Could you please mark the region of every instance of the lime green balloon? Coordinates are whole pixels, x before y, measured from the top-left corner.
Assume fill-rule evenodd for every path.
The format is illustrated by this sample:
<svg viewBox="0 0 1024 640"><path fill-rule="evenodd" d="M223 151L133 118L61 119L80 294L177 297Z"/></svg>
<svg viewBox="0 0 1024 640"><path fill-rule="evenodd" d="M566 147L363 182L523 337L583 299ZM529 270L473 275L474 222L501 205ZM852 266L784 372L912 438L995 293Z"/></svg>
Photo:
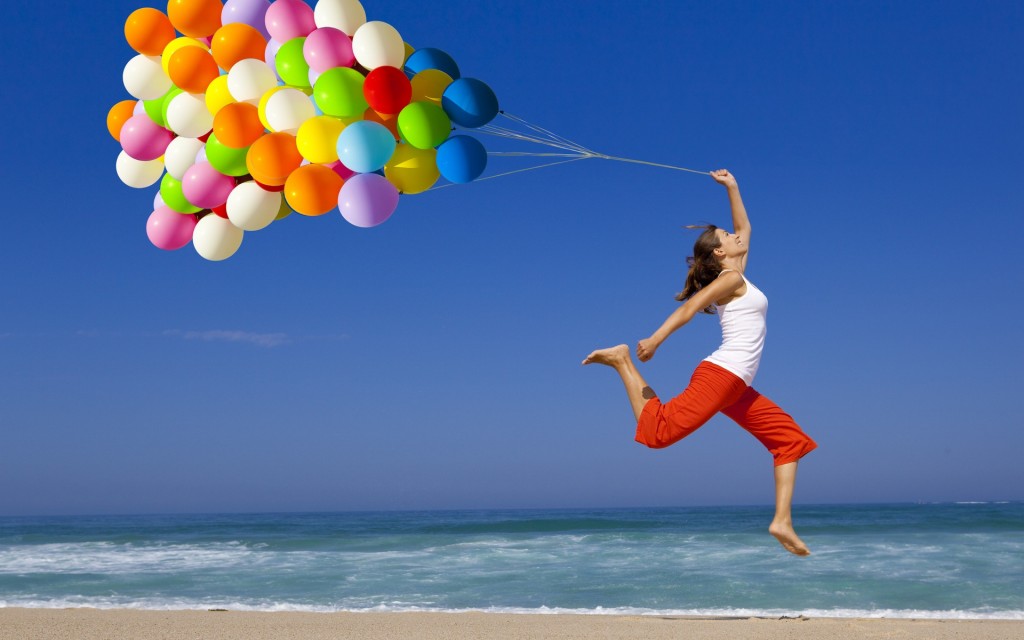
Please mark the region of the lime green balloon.
<svg viewBox="0 0 1024 640"><path fill-rule="evenodd" d="M403 108L398 117L397 124L400 136L410 145L418 149L430 149L436 147L446 140L451 130L451 120L441 107L431 102L423 101L415 101Z"/></svg>
<svg viewBox="0 0 1024 640"><path fill-rule="evenodd" d="M369 106L363 94L363 84L366 78L354 69L346 67L331 68L319 76L313 88L313 93L315 101L324 114L342 118L347 117L362 116Z"/></svg>
<svg viewBox="0 0 1024 640"><path fill-rule="evenodd" d="M161 127L166 127L165 108L164 110L165 99L170 92L177 88L173 87L168 92L158 98L143 101L143 105L145 112L154 123Z"/></svg>
<svg viewBox="0 0 1024 640"><path fill-rule="evenodd" d="M160 189L160 194L163 201L167 206L173 210L184 214L200 212L202 209L193 205L185 198L182 188L182 183L166 172L161 182Z"/></svg>
<svg viewBox="0 0 1024 640"><path fill-rule="evenodd" d="M309 87L309 67L302 52L306 37L296 37L285 42L280 48L275 56L275 66L279 76L288 85L295 87Z"/></svg>
<svg viewBox="0 0 1024 640"><path fill-rule="evenodd" d="M161 98L160 111L160 116L164 124L160 126L166 126L168 106L174 97L184 92L180 88L174 86Z"/></svg>
<svg viewBox="0 0 1024 640"><path fill-rule="evenodd" d="M248 146L240 149L231 148L219 142L214 134L211 134L207 140L205 149L207 160L218 172L226 175L238 177L248 173L246 159L249 148Z"/></svg>

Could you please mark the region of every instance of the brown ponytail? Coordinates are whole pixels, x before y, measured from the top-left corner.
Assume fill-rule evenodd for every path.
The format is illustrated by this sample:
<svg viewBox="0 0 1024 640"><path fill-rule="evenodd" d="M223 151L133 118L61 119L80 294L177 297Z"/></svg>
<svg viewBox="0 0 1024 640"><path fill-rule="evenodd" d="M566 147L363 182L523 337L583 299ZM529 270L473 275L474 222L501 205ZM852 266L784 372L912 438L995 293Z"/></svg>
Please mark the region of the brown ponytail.
<svg viewBox="0 0 1024 640"><path fill-rule="evenodd" d="M676 300L682 302L688 299L717 278L722 270L722 266L714 255L713 250L721 246L721 241L716 233L717 227L713 225L689 225L687 229L705 229L694 243L693 256L687 257L687 263L689 267L683 291L676 296ZM715 314L714 306L709 306L701 311L708 314Z"/></svg>

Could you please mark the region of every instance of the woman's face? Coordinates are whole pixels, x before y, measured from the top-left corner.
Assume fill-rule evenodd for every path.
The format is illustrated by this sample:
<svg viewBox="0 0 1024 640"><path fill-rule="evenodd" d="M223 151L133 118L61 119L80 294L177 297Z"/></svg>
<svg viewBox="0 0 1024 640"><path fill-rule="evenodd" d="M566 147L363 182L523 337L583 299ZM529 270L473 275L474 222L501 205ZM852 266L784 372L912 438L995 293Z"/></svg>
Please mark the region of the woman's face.
<svg viewBox="0 0 1024 640"><path fill-rule="evenodd" d="M746 253L747 249L738 235L720 228L715 231L721 245L715 249L716 256L720 259L742 255Z"/></svg>

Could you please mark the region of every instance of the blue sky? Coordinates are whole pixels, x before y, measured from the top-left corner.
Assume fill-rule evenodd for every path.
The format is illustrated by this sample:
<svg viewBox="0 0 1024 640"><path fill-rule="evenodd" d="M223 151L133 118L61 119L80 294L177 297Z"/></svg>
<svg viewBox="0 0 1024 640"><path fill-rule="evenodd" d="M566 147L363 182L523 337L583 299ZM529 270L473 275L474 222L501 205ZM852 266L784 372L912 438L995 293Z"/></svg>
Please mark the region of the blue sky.
<svg viewBox="0 0 1024 640"><path fill-rule="evenodd" d="M57 1L14 5L2 47L9 75L2 103L7 209L0 245L0 515L22 514L744 504L771 503L771 458L754 439L722 416L671 449L652 452L634 443L630 406L613 371L578 364L591 349L646 338L672 310L693 239L683 224L729 221L726 193L708 177L594 159L403 198L392 220L372 230L353 228L336 213L317 218L292 217L246 236L240 252L224 263L205 262L189 247L169 254L150 246L144 231L155 190L122 186L113 167L120 146L105 132L105 112L126 96L120 71L133 54L121 35L124 18L141 4L118 1L89 6ZM368 17L392 23L412 46L441 48L494 89L503 108L601 152L700 169L730 168L738 178L755 231L747 274L770 298L769 339L755 386L788 410L821 445L801 464L796 502L1024 500L1024 428L1017 389L1024 346L1018 241L1024 228L1020 183L1024 144L1024 5L1018 2L516 2L366 0ZM670 339L641 371L663 397L682 390L694 366L718 345L717 319L701 316ZM495 157L489 175L523 165ZM490 150L501 151L504 140L483 139Z"/></svg>

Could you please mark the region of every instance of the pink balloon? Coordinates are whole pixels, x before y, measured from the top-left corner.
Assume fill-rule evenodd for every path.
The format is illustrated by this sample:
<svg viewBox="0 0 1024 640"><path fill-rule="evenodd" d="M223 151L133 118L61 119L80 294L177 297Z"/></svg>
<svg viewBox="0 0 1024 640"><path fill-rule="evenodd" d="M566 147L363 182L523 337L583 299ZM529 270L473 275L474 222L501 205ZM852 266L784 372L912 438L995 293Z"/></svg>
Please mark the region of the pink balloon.
<svg viewBox="0 0 1024 640"><path fill-rule="evenodd" d="M191 242L194 229L197 223L196 217L191 214L182 214L175 211L166 206L162 206L155 209L149 217L146 227L148 238L156 247L165 250L174 250L179 249Z"/></svg>
<svg viewBox="0 0 1024 640"><path fill-rule="evenodd" d="M357 173L347 167L339 160L327 165L331 169L345 181Z"/></svg>
<svg viewBox="0 0 1024 640"><path fill-rule="evenodd" d="M306 36L316 29L313 9L307 4L301 0L275 0L266 11L265 22L268 31L273 39L283 43L293 38Z"/></svg>
<svg viewBox="0 0 1024 640"><path fill-rule="evenodd" d="M329 69L337 67L352 67L355 62L351 38L340 30L330 27L321 27L309 34L303 46L304 57L311 70L321 73Z"/></svg>
<svg viewBox="0 0 1024 640"><path fill-rule="evenodd" d="M220 173L208 162L197 162L185 172L182 181L182 187L185 198L195 206L210 209L224 204L236 183L234 178Z"/></svg>
<svg viewBox="0 0 1024 640"><path fill-rule="evenodd" d="M386 221L397 207L399 199L398 191L385 177L375 173L364 173L352 177L344 183L339 193L339 209L345 220L358 227L374 227Z"/></svg>
<svg viewBox="0 0 1024 640"><path fill-rule="evenodd" d="M172 132L154 123L146 114L142 114L134 115L125 122L120 133L120 140L123 150L132 158L142 161L152 161L163 155L174 136Z"/></svg>

